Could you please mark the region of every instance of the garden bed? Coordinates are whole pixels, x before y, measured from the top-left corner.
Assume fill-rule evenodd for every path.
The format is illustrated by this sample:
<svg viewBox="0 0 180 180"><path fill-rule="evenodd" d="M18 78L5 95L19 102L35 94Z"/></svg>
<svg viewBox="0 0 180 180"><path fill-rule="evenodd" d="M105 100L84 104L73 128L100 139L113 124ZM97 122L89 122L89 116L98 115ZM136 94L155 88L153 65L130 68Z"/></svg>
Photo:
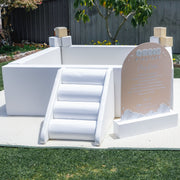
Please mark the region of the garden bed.
<svg viewBox="0 0 180 180"><path fill-rule="evenodd" d="M180 68L180 55L178 54L173 54L173 62L174 68Z"/></svg>
<svg viewBox="0 0 180 180"><path fill-rule="evenodd" d="M39 49L35 49L37 50L28 51L23 53L19 52L16 53L18 54L12 55L0 55L0 62L6 62L16 60L29 55L37 52L41 50Z"/></svg>
<svg viewBox="0 0 180 180"><path fill-rule="evenodd" d="M48 47L48 45L44 43L45 44L26 43L28 42L24 43L13 44L13 46L4 46L0 48L0 62L6 62L19 59L26 56L37 52Z"/></svg>
<svg viewBox="0 0 180 180"><path fill-rule="evenodd" d="M180 68L180 64L174 64L174 68Z"/></svg>

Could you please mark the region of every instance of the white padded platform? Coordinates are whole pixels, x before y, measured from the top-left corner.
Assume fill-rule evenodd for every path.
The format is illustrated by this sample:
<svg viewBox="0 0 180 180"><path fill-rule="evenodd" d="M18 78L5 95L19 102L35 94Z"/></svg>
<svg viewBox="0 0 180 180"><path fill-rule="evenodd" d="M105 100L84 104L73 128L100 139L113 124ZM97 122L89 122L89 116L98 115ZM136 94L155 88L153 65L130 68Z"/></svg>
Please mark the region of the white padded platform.
<svg viewBox="0 0 180 180"><path fill-rule="evenodd" d="M171 111L166 113L154 115L149 117L144 117L132 120L115 120L114 123L114 132L119 138L123 138L137 135L142 134L153 132L160 130L176 127L178 122L178 114L175 112Z"/></svg>
<svg viewBox="0 0 180 180"><path fill-rule="evenodd" d="M63 139L80 140L88 140L92 141L95 139L95 135L96 121L78 120L68 120L67 122L67 119L53 119L50 124L49 129L49 138L52 139Z"/></svg>
<svg viewBox="0 0 180 180"><path fill-rule="evenodd" d="M102 85L104 84L104 80L106 72L106 70L89 69L79 69L77 72L77 69L68 69L64 68L62 71L62 83L65 84L81 84L86 85L84 84L89 84L94 85L92 84L98 85Z"/></svg>
<svg viewBox="0 0 180 180"><path fill-rule="evenodd" d="M57 98L59 102L60 100L65 101L78 101L82 102L86 101L91 102L99 102L102 93L103 87L104 86L99 85L93 86L95 85L88 85L66 84L60 84L57 94Z"/></svg>
<svg viewBox="0 0 180 180"><path fill-rule="evenodd" d="M99 109L99 102L79 102L61 101L57 101L55 104L53 112L54 116L53 118L57 119L75 119L92 120L96 120L97 118L98 113Z"/></svg>
<svg viewBox="0 0 180 180"><path fill-rule="evenodd" d="M108 133L100 147L94 146L92 142L86 141L72 141L62 140L64 141L54 140L49 141L44 145L39 144L39 133L44 117L39 117L7 116L6 112L5 103L4 91L0 91L0 125L1 123L0 130L0 146L12 146L19 147L17 146L34 147L49 147L51 148L56 147L65 148L63 147L86 148L115 148L126 149L130 148L151 149L176 149L180 150L180 126L173 128L168 129L146 134L130 137L128 138L118 139L114 136L113 131L113 126L109 129ZM180 79L174 79L174 110L179 113L179 121L180 119Z"/></svg>

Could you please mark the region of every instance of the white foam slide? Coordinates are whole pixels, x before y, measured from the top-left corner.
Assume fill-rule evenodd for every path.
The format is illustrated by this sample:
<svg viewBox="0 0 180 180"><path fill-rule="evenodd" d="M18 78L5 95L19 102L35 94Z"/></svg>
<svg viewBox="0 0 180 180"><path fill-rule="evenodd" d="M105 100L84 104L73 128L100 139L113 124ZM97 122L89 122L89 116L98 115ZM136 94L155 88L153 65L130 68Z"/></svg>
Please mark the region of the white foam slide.
<svg viewBox="0 0 180 180"><path fill-rule="evenodd" d="M112 123L114 118L114 94L113 69L92 69L70 68L63 68L58 71L55 81L51 96L47 110L46 116L43 124L40 136L40 143L46 143L50 139L62 139L79 140L83 140L94 141L96 145L100 145L108 129Z"/></svg>

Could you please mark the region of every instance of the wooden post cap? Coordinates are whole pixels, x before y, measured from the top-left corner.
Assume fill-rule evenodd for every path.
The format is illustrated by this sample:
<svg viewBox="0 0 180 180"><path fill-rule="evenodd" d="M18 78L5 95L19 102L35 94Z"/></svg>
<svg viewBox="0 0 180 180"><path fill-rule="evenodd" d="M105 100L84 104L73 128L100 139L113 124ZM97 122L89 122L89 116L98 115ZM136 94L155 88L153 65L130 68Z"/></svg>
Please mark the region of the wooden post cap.
<svg viewBox="0 0 180 180"><path fill-rule="evenodd" d="M172 47L173 45L173 37L160 37L160 44L165 47Z"/></svg>
<svg viewBox="0 0 180 180"><path fill-rule="evenodd" d="M58 38L64 37L68 35L67 30L67 28L65 27L57 27L53 30L55 31L55 36L60 37Z"/></svg>
<svg viewBox="0 0 180 180"><path fill-rule="evenodd" d="M154 27L154 36L159 37L166 37L166 27Z"/></svg>

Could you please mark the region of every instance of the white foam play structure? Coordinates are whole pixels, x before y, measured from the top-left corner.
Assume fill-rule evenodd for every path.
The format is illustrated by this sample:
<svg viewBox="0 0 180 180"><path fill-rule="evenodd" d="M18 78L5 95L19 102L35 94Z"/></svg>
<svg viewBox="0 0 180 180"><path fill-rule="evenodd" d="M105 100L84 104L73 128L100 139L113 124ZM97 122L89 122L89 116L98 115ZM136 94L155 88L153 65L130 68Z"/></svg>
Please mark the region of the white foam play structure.
<svg viewBox="0 0 180 180"><path fill-rule="evenodd" d="M88 140L95 141L95 144L100 145L101 141L103 140L108 128L112 123L112 119L114 118L114 94L113 73L112 69L94 69L66 68L62 68L58 70L48 107L45 119L42 129L40 138L42 143L46 143L48 139L59 139L82 140Z"/></svg>
<svg viewBox="0 0 180 180"><path fill-rule="evenodd" d="M72 45L70 36L60 38L56 37L50 37L50 43L51 47L22 59L14 61L3 67L3 77L5 93L7 114L10 116L45 116L40 133L40 143L44 144L49 140L79 140L92 141L96 145L100 145L107 134L109 128L114 123L114 133L121 138L168 128L176 126L178 121L177 114L173 112L173 73L168 83L171 83L170 91L171 95L170 101L171 105L165 102L161 102L168 105L171 111L161 112L149 117L145 115L141 118L121 119L123 109L121 108L122 99L121 95L122 87L122 70L123 64L129 53L137 50L138 46L88 46ZM173 72L172 57L172 47L162 48L164 52L169 53L168 57L171 62L171 72ZM158 54L152 54L154 58ZM147 53L144 56L148 57ZM152 43L147 43L153 45Z"/></svg>

